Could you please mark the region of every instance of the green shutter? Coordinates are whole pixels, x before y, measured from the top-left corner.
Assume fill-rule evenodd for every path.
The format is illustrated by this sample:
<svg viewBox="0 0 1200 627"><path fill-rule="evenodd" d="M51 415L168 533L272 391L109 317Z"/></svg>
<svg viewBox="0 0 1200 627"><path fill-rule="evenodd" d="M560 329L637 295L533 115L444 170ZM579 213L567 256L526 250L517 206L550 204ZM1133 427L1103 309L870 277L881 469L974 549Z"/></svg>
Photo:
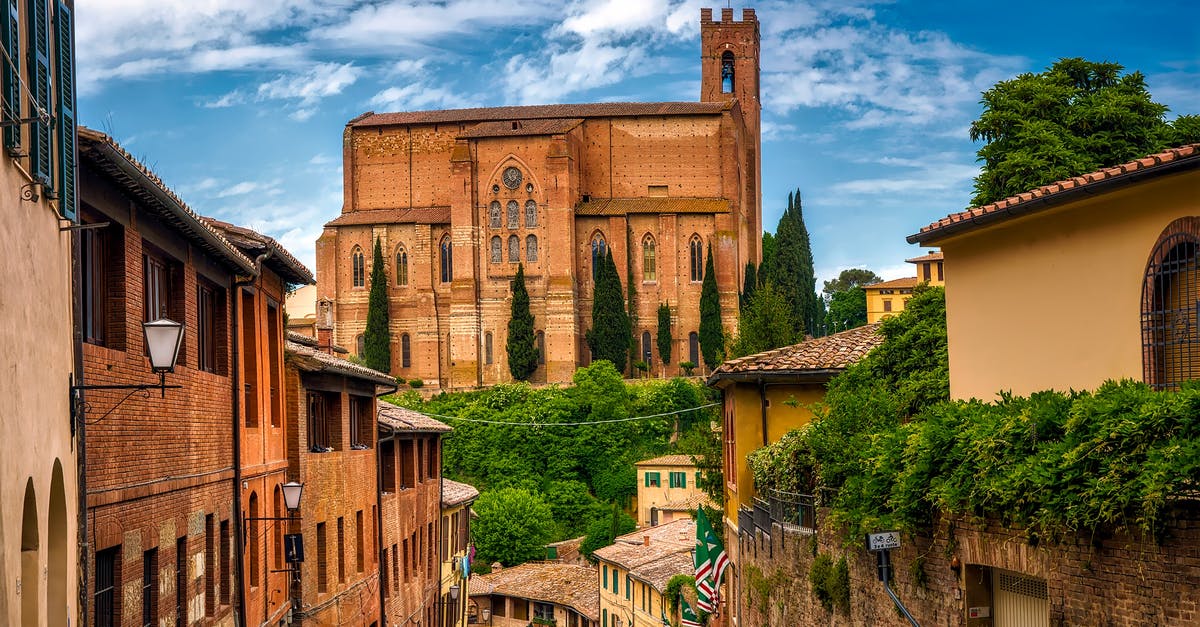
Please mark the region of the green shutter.
<svg viewBox="0 0 1200 627"><path fill-rule="evenodd" d="M647 472L643 474L644 480L644 487L649 487L650 485L650 474L651 473Z"/></svg>
<svg viewBox="0 0 1200 627"><path fill-rule="evenodd" d="M630 600L631 596L630 588L631 586L631 579L630 575L626 575L625 582L626 587L625 590L625 596L626 600Z"/></svg>
<svg viewBox="0 0 1200 627"><path fill-rule="evenodd" d="M49 19L47 7L48 0L28 0L29 63L29 88L32 94L30 117L40 118L31 124L30 174L43 184L45 195L52 195L51 169L52 165L51 142L52 135L50 122L44 118L51 116L49 44Z"/></svg>
<svg viewBox="0 0 1200 627"><path fill-rule="evenodd" d="M679 488L687 488L686 474L685 472L679 472Z"/></svg>
<svg viewBox="0 0 1200 627"><path fill-rule="evenodd" d="M77 214L76 189L76 132L73 21L70 9L60 0L55 14L56 80L57 90L58 182L60 211L65 218L75 220Z"/></svg>
<svg viewBox="0 0 1200 627"><path fill-rule="evenodd" d="M19 36L20 30L18 0L3 0L5 11L3 27L0 33L1 42L7 52L7 62L3 63L2 80L3 114L3 119L11 125L4 127L4 147L15 156L20 154L21 126L14 121L21 119L20 103L21 99L19 70L21 61L20 55Z"/></svg>

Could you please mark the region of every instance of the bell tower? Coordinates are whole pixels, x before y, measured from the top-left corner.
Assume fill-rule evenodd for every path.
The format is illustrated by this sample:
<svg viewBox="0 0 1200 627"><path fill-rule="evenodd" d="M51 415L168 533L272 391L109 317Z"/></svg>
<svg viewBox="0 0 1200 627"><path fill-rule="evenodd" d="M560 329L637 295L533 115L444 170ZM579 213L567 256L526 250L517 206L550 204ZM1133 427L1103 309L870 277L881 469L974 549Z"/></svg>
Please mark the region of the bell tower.
<svg viewBox="0 0 1200 627"><path fill-rule="evenodd" d="M747 153L744 157L747 172L746 207L753 234L762 234L761 186L760 79L760 36L759 23L753 8L742 9L741 21L735 21L733 8L721 8L720 21L714 21L712 8L701 8L702 75L700 101L705 102L721 102L737 100L745 126ZM746 252L757 263L761 262L760 242L754 237Z"/></svg>

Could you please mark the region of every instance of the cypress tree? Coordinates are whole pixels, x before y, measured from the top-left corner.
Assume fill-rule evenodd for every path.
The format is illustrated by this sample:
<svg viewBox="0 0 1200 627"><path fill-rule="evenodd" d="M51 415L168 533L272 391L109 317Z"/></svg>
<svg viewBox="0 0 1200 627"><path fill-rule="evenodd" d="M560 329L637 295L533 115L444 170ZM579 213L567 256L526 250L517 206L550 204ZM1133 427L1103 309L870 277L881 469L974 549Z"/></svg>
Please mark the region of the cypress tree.
<svg viewBox="0 0 1200 627"><path fill-rule="evenodd" d="M362 357L367 367L383 372L390 372L391 360L389 318L387 292L387 279L380 239L376 238L373 255L373 266L371 271L367 321L364 333L364 353Z"/></svg>
<svg viewBox="0 0 1200 627"><path fill-rule="evenodd" d="M700 301L700 320L698 336L703 360L709 369L714 369L720 364L723 358L724 346L724 339L718 290L716 281L711 242L708 247Z"/></svg>
<svg viewBox="0 0 1200 627"><path fill-rule="evenodd" d="M535 343L534 319L530 311L528 293L522 264L519 264L517 276L511 281L511 315L508 327L507 345L508 367L515 380L527 380L537 368L539 355Z"/></svg>
<svg viewBox="0 0 1200 627"><path fill-rule="evenodd" d="M746 264L743 288L739 298L739 306L740 312L745 312L758 286L757 279L757 270L755 264L751 261Z"/></svg>
<svg viewBox="0 0 1200 627"><path fill-rule="evenodd" d="M673 340L670 324L670 308L668 304L663 303L658 307L657 345L658 353L661 361L664 366L671 363L672 348Z"/></svg>
<svg viewBox="0 0 1200 627"><path fill-rule="evenodd" d="M630 346L631 326L619 277L611 251L607 251L604 261L595 281L592 315L592 327L585 336L594 360L607 360L614 364L619 372L624 372L627 366Z"/></svg>
<svg viewBox="0 0 1200 627"><path fill-rule="evenodd" d="M798 326L797 335L802 337L806 330L810 333L817 328L821 307L817 301L816 284L810 240L803 218L801 197L798 190L793 194L789 194L789 205L782 216L775 234L775 249L770 267L763 273L762 281L771 282L793 308L793 318Z"/></svg>

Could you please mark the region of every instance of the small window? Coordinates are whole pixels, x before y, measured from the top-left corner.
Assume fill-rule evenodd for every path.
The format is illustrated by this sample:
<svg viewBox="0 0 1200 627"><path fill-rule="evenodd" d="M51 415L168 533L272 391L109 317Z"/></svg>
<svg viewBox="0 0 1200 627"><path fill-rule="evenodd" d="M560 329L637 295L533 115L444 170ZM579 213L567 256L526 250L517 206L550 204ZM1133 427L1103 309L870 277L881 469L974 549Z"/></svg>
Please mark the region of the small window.
<svg viewBox="0 0 1200 627"><path fill-rule="evenodd" d="M892 303L891 299L883 299L883 312L892 312Z"/></svg>
<svg viewBox="0 0 1200 627"><path fill-rule="evenodd" d="M697 235L693 235L689 244L690 278L691 282L699 282L703 281L704 264L704 257L703 244L701 238Z"/></svg>
<svg viewBox="0 0 1200 627"><path fill-rule="evenodd" d="M722 56L721 67L721 85L722 93L732 93L733 89L735 72L735 59L733 53L729 51L725 51Z"/></svg>
<svg viewBox="0 0 1200 627"><path fill-rule="evenodd" d="M442 237L439 247L440 251L440 278L442 283L448 283L453 280L452 263L452 246L450 237L448 234Z"/></svg>
<svg viewBox="0 0 1200 627"><path fill-rule="evenodd" d="M652 364L652 344L651 333L648 331L643 331L641 339L642 349L642 360L647 364Z"/></svg>
<svg viewBox="0 0 1200 627"><path fill-rule="evenodd" d="M671 472L669 478L669 485L673 488L687 488L686 473L684 472Z"/></svg>
<svg viewBox="0 0 1200 627"><path fill-rule="evenodd" d="M516 263L520 262L520 243L517 235L510 235L508 239L508 263Z"/></svg>
<svg viewBox="0 0 1200 627"><path fill-rule="evenodd" d="M157 548L153 548L143 553L142 613L142 627L157 627L158 615L158 553Z"/></svg>
<svg viewBox="0 0 1200 627"><path fill-rule="evenodd" d="M506 206L507 216L507 229L517 229L520 225L520 208L518 202L514 200L509 200Z"/></svg>
<svg viewBox="0 0 1200 627"><path fill-rule="evenodd" d="M940 282L944 281L944 275L943 266L944 262L940 261L937 264L937 280Z"/></svg>
<svg viewBox="0 0 1200 627"><path fill-rule="evenodd" d="M407 286L409 281L408 276L408 258L406 249L402 245L397 247L395 265L396 285L402 287Z"/></svg>
<svg viewBox="0 0 1200 627"><path fill-rule="evenodd" d="M538 262L538 240L536 235L530 234L526 236L526 261L531 262Z"/></svg>
<svg viewBox="0 0 1200 627"><path fill-rule="evenodd" d="M689 361L694 364L698 365L700 362L698 334L695 332L690 332L688 337L689 351Z"/></svg>
<svg viewBox="0 0 1200 627"><path fill-rule="evenodd" d="M661 478L659 472L646 472L644 481L645 483L645 487L661 487Z"/></svg>
<svg viewBox="0 0 1200 627"><path fill-rule="evenodd" d="M124 351L125 323L125 283L124 235L121 227L111 224L103 228L92 228L79 231L80 239L80 301L83 317L82 331L86 342ZM89 223L98 222L103 219L90 220L91 213L85 213Z"/></svg>
<svg viewBox="0 0 1200 627"><path fill-rule="evenodd" d="M365 450L370 448L374 438L375 423L372 398L357 396L350 396L350 433L352 450Z"/></svg>
<svg viewBox="0 0 1200 627"><path fill-rule="evenodd" d="M654 239L651 235L647 234L644 238L642 244L642 263L643 281L656 281L656 243Z"/></svg>
<svg viewBox="0 0 1200 627"><path fill-rule="evenodd" d="M338 393L307 392L307 420L309 453L321 453L331 451L338 447L341 431L339 423L340 419L340 409L338 405Z"/></svg>
<svg viewBox="0 0 1200 627"><path fill-rule="evenodd" d="M327 550L326 523L322 522L316 524L316 534L317 588L319 593L328 593Z"/></svg>
<svg viewBox="0 0 1200 627"><path fill-rule="evenodd" d="M538 353L538 358L537 363L544 366L546 357L545 339L545 335L544 331L537 331L536 336L536 346Z"/></svg>
<svg viewBox="0 0 1200 627"><path fill-rule="evenodd" d="M120 584L120 569L119 564L120 546L96 552L95 557L94 608L96 626L113 627L115 620L120 614L120 606L116 605L115 601L118 597L115 591Z"/></svg>
<svg viewBox="0 0 1200 627"><path fill-rule="evenodd" d="M352 260L352 286L356 288L360 288L365 286L365 259L361 248L356 245L352 250L351 254Z"/></svg>
<svg viewBox="0 0 1200 627"><path fill-rule="evenodd" d="M533 228L537 227L538 219L537 203L533 200L528 200L525 204L525 224L526 228Z"/></svg>
<svg viewBox="0 0 1200 627"><path fill-rule="evenodd" d="M501 206L499 201L492 201L489 206L489 228L498 229L502 227L502 223Z"/></svg>
<svg viewBox="0 0 1200 627"><path fill-rule="evenodd" d="M197 280L197 320L198 342L198 369L212 373L223 373L224 348L226 333L225 323L226 317L225 291L206 280L201 279Z"/></svg>
<svg viewBox="0 0 1200 627"><path fill-rule="evenodd" d="M403 333L401 336L401 367L406 368L411 367L411 341L409 333Z"/></svg>
<svg viewBox="0 0 1200 627"><path fill-rule="evenodd" d="M485 333L484 349L485 355L485 364L493 364L493 335L490 331Z"/></svg>
<svg viewBox="0 0 1200 627"><path fill-rule="evenodd" d="M503 244L500 236L493 236L490 241L490 259L491 263L501 263L503 260Z"/></svg>
<svg viewBox="0 0 1200 627"><path fill-rule="evenodd" d="M380 468L381 482L381 488L384 493L394 493L396 490L396 466L395 443L393 440L381 440L378 449L378 456Z"/></svg>
<svg viewBox="0 0 1200 627"><path fill-rule="evenodd" d="M355 339L356 347L356 355L361 357L365 352L365 338L364 334L358 334Z"/></svg>
<svg viewBox="0 0 1200 627"><path fill-rule="evenodd" d="M647 194L650 197L667 197L669 193L669 187L666 185L648 185Z"/></svg>
<svg viewBox="0 0 1200 627"><path fill-rule="evenodd" d="M492 614L493 616L506 617L506 604L507 600L506 597L500 596L493 596L491 600Z"/></svg>
<svg viewBox="0 0 1200 627"><path fill-rule="evenodd" d="M931 281L932 275L932 265L929 261L922 264L923 268L923 278L925 282Z"/></svg>
<svg viewBox="0 0 1200 627"><path fill-rule="evenodd" d="M604 236L597 232L593 237L591 243L592 272L594 280L598 275L599 269L605 258L607 253L607 246Z"/></svg>
<svg viewBox="0 0 1200 627"><path fill-rule="evenodd" d="M337 546L336 551L337 555L338 575L338 579L339 583L345 583L345 530L344 517L338 517L337 522Z"/></svg>
<svg viewBox="0 0 1200 627"><path fill-rule="evenodd" d="M548 625L549 622L554 620L554 605L548 603L538 602L534 602L534 614L533 619L547 622Z"/></svg>

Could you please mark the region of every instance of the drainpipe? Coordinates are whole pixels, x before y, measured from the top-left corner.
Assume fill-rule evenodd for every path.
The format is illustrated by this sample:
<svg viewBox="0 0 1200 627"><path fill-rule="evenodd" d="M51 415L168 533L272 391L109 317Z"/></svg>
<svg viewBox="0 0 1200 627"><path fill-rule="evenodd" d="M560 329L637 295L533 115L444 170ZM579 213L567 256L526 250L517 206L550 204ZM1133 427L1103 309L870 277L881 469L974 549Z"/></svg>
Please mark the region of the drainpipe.
<svg viewBox="0 0 1200 627"><path fill-rule="evenodd" d="M89 552L91 546L87 538L86 444L86 419L83 411L72 412L75 423L70 426L74 433L77 462L77 498L78 506L77 519L78 617L78 625L88 625L88 592ZM76 384L85 385L82 349L83 340L82 323L82 304L78 296L81 292L82 279L80 262L81 252L81 239L77 231L70 231L71 295L72 307L72 339L73 367ZM79 397L79 403L73 395L70 399L70 404L82 407L83 397Z"/></svg>

